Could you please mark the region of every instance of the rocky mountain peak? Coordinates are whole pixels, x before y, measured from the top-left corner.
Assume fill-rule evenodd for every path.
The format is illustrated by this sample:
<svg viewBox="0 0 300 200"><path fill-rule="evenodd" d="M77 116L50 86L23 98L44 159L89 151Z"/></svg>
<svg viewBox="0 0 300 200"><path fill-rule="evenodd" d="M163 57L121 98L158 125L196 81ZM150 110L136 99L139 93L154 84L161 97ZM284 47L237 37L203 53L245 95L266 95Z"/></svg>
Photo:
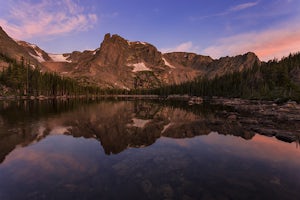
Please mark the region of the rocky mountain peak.
<svg viewBox="0 0 300 200"><path fill-rule="evenodd" d="M108 42L117 43L121 43L119 42L123 43L128 41L126 40L122 37L117 34L113 34L111 35L110 33L106 33L108 34L105 34L104 38L103 43Z"/></svg>
<svg viewBox="0 0 300 200"><path fill-rule="evenodd" d="M141 42L137 41L133 42L127 40L116 34L111 35L110 32L104 36L104 39L100 46L99 50L96 54L95 59L98 65L122 66L130 66L137 63L144 63L148 67L160 67L164 65L162 58L162 54L157 50L157 48L150 44L145 42Z"/></svg>
<svg viewBox="0 0 300 200"><path fill-rule="evenodd" d="M128 45L127 41L123 38L115 34L111 36L110 32L104 36L104 39L100 46L100 48L97 52L95 56L95 60L98 65L112 65L119 66L125 63L127 55Z"/></svg>

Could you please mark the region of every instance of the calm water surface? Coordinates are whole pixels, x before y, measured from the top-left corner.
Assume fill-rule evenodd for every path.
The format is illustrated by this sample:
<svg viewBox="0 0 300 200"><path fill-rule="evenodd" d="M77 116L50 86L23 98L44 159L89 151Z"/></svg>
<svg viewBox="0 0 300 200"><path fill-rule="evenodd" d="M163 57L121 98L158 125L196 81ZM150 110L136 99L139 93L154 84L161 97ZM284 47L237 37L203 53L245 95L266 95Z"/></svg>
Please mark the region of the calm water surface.
<svg viewBox="0 0 300 200"><path fill-rule="evenodd" d="M287 143L276 139L245 131L237 124L228 122L216 115L222 108L215 108L207 105L201 106L186 107L172 104L166 105L141 101L103 101L95 103L71 102L58 102L53 101L40 103L34 102L0 103L0 200L29 199L187 199L281 199L300 199L300 150L297 143Z"/></svg>

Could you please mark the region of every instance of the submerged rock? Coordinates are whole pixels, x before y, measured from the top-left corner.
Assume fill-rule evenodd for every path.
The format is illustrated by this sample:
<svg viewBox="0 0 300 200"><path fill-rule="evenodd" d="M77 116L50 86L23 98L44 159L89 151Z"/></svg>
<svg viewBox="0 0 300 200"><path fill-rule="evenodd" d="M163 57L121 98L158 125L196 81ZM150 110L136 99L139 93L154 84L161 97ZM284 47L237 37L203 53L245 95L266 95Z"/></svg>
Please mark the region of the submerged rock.
<svg viewBox="0 0 300 200"><path fill-rule="evenodd" d="M252 128L252 130L262 135L269 136L271 137L276 135L277 133L277 131L273 129L262 128L254 127L256 128Z"/></svg>
<svg viewBox="0 0 300 200"><path fill-rule="evenodd" d="M285 142L289 142L289 143L293 142L297 140L297 137L292 133L285 132L284 134L283 132L281 133L276 134L276 135L275 137L280 140Z"/></svg>

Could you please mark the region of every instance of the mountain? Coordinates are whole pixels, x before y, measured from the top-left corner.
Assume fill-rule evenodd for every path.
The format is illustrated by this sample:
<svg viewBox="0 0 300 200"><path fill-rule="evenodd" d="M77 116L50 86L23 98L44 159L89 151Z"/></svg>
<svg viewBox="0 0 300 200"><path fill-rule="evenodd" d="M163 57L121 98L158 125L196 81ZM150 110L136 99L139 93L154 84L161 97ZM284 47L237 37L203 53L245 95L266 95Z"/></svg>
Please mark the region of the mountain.
<svg viewBox="0 0 300 200"><path fill-rule="evenodd" d="M237 71L242 71L242 70L251 68L256 61L260 65L261 62L255 54L251 52L249 52L243 55L239 55L234 57L223 57L219 59L215 60L208 56L198 55L194 53L180 52L174 52L172 53L167 53L163 55L168 61L173 66L179 67L178 66L190 67L200 71L202 75L206 75L209 79L213 78L217 75L219 76Z"/></svg>
<svg viewBox="0 0 300 200"><path fill-rule="evenodd" d="M131 42L117 35L106 34L103 41L98 49L91 51L78 52L78 51L67 54L69 63L55 62L45 62L43 63L48 69L57 71L71 77L75 78L84 83L87 81L102 87L129 89L136 88L145 88L158 87L164 84L174 84L184 82L193 79L201 74L199 71L190 67L183 66L175 67L169 64L167 60L163 56L153 45L143 42Z"/></svg>
<svg viewBox="0 0 300 200"><path fill-rule="evenodd" d="M241 72L242 71L246 69L250 69L256 62L260 66L261 62L255 54L251 52L249 52L245 54L232 57L223 57L217 60L215 60L207 66L206 76L211 77L215 77L216 75L220 76L237 71Z"/></svg>
<svg viewBox="0 0 300 200"><path fill-rule="evenodd" d="M49 55L45 51L41 49L37 46L33 44L23 41L16 41L18 45L24 47L24 48L29 54L29 55L33 57L40 62L51 61L53 61Z"/></svg>
<svg viewBox="0 0 300 200"><path fill-rule="evenodd" d="M21 45L19 45L17 41L16 41L6 34L6 32L0 27L0 53L15 60L20 61L23 59L27 62L29 62L34 65L39 65L41 64L39 60L35 57L31 55L30 56L30 51L29 51ZM6 67L9 65L4 61L0 61L0 67Z"/></svg>
<svg viewBox="0 0 300 200"><path fill-rule="evenodd" d="M167 53L163 54L154 46L146 42L134 41L129 41L116 34L106 34L103 41L98 49L92 50L87 50L82 52L74 51L72 53L56 54L47 53L36 45L23 41L16 41L12 39L0 28L0 52L19 61L22 57L27 61L35 65L39 65L42 71L56 72L64 76L74 78L84 85L96 85L102 88L116 88L129 90L130 89L159 87L164 85L177 84L189 81L199 76L205 76L211 78L236 71L240 71L252 67L254 63L261 63L254 53L250 53L233 57L226 57L215 60L208 56L198 55L194 53L180 52Z"/></svg>

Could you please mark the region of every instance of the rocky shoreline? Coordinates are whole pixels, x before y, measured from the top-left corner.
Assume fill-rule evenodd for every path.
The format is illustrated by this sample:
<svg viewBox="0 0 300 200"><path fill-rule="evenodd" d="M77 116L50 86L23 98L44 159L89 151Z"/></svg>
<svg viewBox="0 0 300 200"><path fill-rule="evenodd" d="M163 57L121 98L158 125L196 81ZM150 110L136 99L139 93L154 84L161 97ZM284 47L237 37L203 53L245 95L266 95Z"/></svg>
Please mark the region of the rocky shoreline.
<svg viewBox="0 0 300 200"><path fill-rule="evenodd" d="M40 100L57 99L74 99L79 98L77 99L88 98L95 98L99 96L95 95L70 95L52 96L46 96L42 95L36 96L22 96L10 95L8 96L0 96L0 101L3 100L3 101L8 100L14 101L23 100Z"/></svg>
<svg viewBox="0 0 300 200"><path fill-rule="evenodd" d="M248 100L240 99L213 98L211 102L213 104L219 104L233 108L232 112L223 111L217 114L224 117L230 122L237 124L242 127L246 130L271 137L275 137L280 140L287 142L299 141L300 135L300 104L293 101L289 101L283 104L277 104L273 101Z"/></svg>

